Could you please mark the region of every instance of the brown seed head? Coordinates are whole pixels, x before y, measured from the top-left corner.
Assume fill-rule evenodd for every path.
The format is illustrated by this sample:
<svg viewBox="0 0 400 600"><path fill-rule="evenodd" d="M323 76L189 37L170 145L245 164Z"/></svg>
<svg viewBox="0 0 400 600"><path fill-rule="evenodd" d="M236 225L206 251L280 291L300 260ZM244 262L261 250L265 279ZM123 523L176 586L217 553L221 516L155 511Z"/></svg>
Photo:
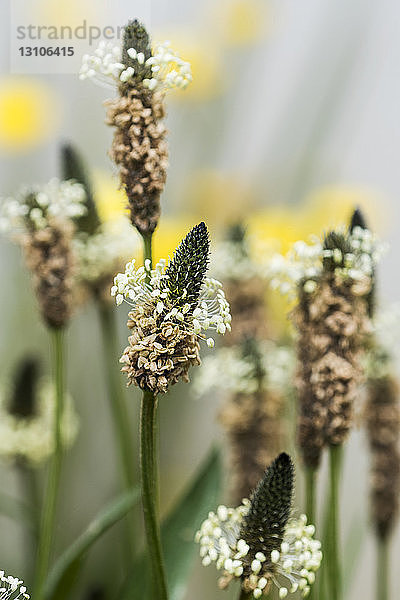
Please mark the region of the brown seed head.
<svg viewBox="0 0 400 600"><path fill-rule="evenodd" d="M119 168L121 187L126 191L129 204L131 222L142 235L152 234L157 226L160 214L160 197L165 185L168 162L168 147L165 139L167 131L163 121L165 114L164 102L162 94L149 91L141 86L136 89L129 88L125 94L107 103L108 108L107 123L116 128L110 154L111 158Z"/></svg>
<svg viewBox="0 0 400 600"><path fill-rule="evenodd" d="M71 243L73 232L73 225L67 223L59 224L55 222L43 229L29 231L23 235L22 244L28 268L32 271L34 284L42 316L46 324L52 328L61 328L66 326L70 318L72 305L73 272L74 263Z"/></svg>

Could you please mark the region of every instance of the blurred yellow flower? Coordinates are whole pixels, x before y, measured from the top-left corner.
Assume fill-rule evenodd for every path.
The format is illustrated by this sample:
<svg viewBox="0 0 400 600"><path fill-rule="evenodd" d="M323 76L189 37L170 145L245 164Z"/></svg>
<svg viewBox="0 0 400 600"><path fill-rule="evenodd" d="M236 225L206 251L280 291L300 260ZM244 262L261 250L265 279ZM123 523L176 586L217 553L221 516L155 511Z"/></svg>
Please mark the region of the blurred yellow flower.
<svg viewBox="0 0 400 600"><path fill-rule="evenodd" d="M244 215L250 214L254 211L255 201L254 195L248 188L240 177L234 173L226 171L220 171L213 169L200 169L189 175L187 179L187 184L184 195L186 205L189 211L198 216L199 220L204 220L209 224L216 227L223 228L239 220L243 220Z"/></svg>
<svg viewBox="0 0 400 600"><path fill-rule="evenodd" d="M292 205L270 206L248 218L249 230L258 238L264 240L270 240L279 252L286 253L294 242L298 240L307 240L311 234L321 235L326 231L339 225L348 225L353 209L359 206L365 213L367 221L374 224L374 229L379 229L379 222L377 225L377 207L381 200L374 193L369 190L354 186L327 186L316 190L301 203Z"/></svg>
<svg viewBox="0 0 400 600"><path fill-rule="evenodd" d="M221 3L216 3L217 11L215 17L218 21L222 41L226 44L234 46L239 46L252 44L264 39L269 29L269 23L268 19L269 13L268 0L226 0Z"/></svg>
<svg viewBox="0 0 400 600"><path fill-rule="evenodd" d="M154 262L158 261L162 258L172 257L175 250L179 244L193 226L197 224L198 220L188 217L176 217L162 216L159 225L154 234L153 241L153 246Z"/></svg>
<svg viewBox="0 0 400 600"><path fill-rule="evenodd" d="M0 151L9 153L29 151L34 147L47 140L52 136L60 123L61 113L61 100L52 88L38 79L13 76L8 76L0 79Z"/></svg>
<svg viewBox="0 0 400 600"><path fill-rule="evenodd" d="M102 222L106 222L118 219L124 214L128 215L126 194L123 190L118 188L118 181L107 173L96 169L93 173L93 185L97 209Z"/></svg>

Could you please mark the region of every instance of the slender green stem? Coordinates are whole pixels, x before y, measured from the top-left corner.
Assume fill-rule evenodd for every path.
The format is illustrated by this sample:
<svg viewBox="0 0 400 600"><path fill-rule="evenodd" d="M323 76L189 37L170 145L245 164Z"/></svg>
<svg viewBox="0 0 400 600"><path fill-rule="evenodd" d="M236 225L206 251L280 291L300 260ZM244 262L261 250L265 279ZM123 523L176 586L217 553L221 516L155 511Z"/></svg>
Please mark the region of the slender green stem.
<svg viewBox="0 0 400 600"><path fill-rule="evenodd" d="M305 495L306 513L309 524L310 523L316 524L315 515L316 495L316 491L317 469L307 466L305 469ZM310 600L315 597L315 593L314 586L312 586L309 596Z"/></svg>
<svg viewBox="0 0 400 600"><path fill-rule="evenodd" d="M317 470L311 467L305 467L305 488L306 498L306 514L309 522L315 524L315 516L316 488L316 480Z"/></svg>
<svg viewBox="0 0 400 600"><path fill-rule="evenodd" d="M153 578L155 597L159 600L167 600L168 597L165 572L163 563L159 522L157 514L156 498L158 497L158 479L155 467L156 463L155 450L155 437L157 402L156 396L148 391L143 391L140 418L140 452L141 474L142 498L145 528Z"/></svg>
<svg viewBox="0 0 400 600"><path fill-rule="evenodd" d="M144 259L144 263L146 260L150 260L150 264L152 267L152 234L148 234L146 235L142 235L143 243Z"/></svg>
<svg viewBox="0 0 400 600"><path fill-rule="evenodd" d="M32 556L35 554L38 543L40 520L40 501L35 470L26 460L21 458L17 461L16 465L18 472L21 484L23 499L29 507L30 526L26 530L27 539L26 548L26 563L29 573L29 577L32 578L33 572Z"/></svg>
<svg viewBox="0 0 400 600"><path fill-rule="evenodd" d="M141 404L140 423L140 454L142 501L146 535L153 577L153 587L157 600L167 600L168 596L165 571L162 553L160 530L158 510L159 494L158 451L157 397L149 391L144 391ZM152 234L142 235L143 241L144 262L148 259L152 267Z"/></svg>
<svg viewBox="0 0 400 600"><path fill-rule="evenodd" d="M100 318L103 343L104 363L106 372L109 401L114 427L115 438L118 446L119 458L121 475L126 489L132 488L135 484L134 448L132 442L131 430L129 424L129 418L118 367L118 357L120 350L118 344L114 310L104 302L98 300L98 307ZM131 560L135 556L136 536L134 515L132 510L127 515L127 531L129 555Z"/></svg>
<svg viewBox="0 0 400 600"><path fill-rule="evenodd" d="M54 437L55 449L51 462L47 485L43 503L36 562L34 596L36 600L41 600L43 593L43 587L45 580L47 574L54 531L57 501L62 459L62 435L61 424L64 405L64 389L65 385L64 378L64 333L62 329L53 329L51 332L53 351L52 355L56 395L56 404L54 418Z"/></svg>
<svg viewBox="0 0 400 600"><path fill-rule="evenodd" d="M389 596L389 540L387 535L385 538L377 537L377 550L378 554L377 559L376 584L376 600L388 600Z"/></svg>
<svg viewBox="0 0 400 600"><path fill-rule="evenodd" d="M339 494L342 446L335 446L331 445L329 451L329 473L330 481L329 504L329 556L328 567L329 589L332 600L341 600L342 596L341 581L341 573L339 557L340 548L339 537Z"/></svg>

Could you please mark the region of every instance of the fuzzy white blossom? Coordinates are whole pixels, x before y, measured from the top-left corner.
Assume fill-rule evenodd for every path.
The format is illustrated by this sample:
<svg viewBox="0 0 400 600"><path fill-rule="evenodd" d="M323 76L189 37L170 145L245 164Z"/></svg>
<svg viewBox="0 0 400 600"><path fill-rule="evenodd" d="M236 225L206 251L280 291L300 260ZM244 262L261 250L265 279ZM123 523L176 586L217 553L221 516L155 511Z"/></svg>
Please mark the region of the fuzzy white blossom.
<svg viewBox="0 0 400 600"><path fill-rule="evenodd" d="M337 266L336 272L345 278L349 278L355 282L364 280L372 277L374 269L386 249L386 245L378 241L375 235L368 230L357 226L352 231L347 237L349 245L349 250L344 256L340 248L328 249L324 248L323 242L314 236L310 237L310 242L299 241L295 242L292 248L285 256L278 254L274 255L271 259L268 270L271 286L275 289L279 289L281 293L296 297L298 283L302 283L305 292L312 293L316 288L316 280L322 273L324 259L331 259ZM341 229L340 233L345 234L345 230Z"/></svg>
<svg viewBox="0 0 400 600"><path fill-rule="evenodd" d="M252 236L247 235L245 242L226 241L218 243L213 252L210 265L210 272L216 277L224 281L229 280L241 280L245 281L257 277L265 280L267 276L271 247Z"/></svg>
<svg viewBox="0 0 400 600"><path fill-rule="evenodd" d="M152 56L145 60L145 55L134 48L126 49L130 58L149 68L152 76L143 79L143 85L151 90L176 88L185 89L192 80L191 68L190 63L180 58L179 54L170 47L170 42L166 41L162 44L156 45L153 50ZM90 79L100 84L113 86L120 83L129 83L134 81L135 71L134 67L125 65L121 62L122 50L121 46L111 42L102 40L93 55L85 54L82 59L82 64L79 75L80 79Z"/></svg>
<svg viewBox="0 0 400 600"><path fill-rule="evenodd" d="M114 279L114 284L111 289L111 294L119 305L124 301L134 308L140 307L145 311L146 306L162 316L165 322L172 321L182 324L188 334L193 334L204 339L205 332L214 331L222 335L231 330L231 318L229 304L226 299L220 282L215 279L205 277L195 309L189 303L185 303L183 298L171 305L166 282L168 278L166 274L167 261L163 259L156 264L154 269L150 269L150 262L146 261L144 266L136 267L135 260L128 262L124 273L118 273ZM211 348L215 342L211 336L207 338L207 343Z"/></svg>
<svg viewBox="0 0 400 600"><path fill-rule="evenodd" d="M197 396L202 396L213 389L223 392L246 393L255 393L259 388L259 376L256 372L254 361L249 357L243 356L239 347L231 347L227 348L220 348L217 353L207 356L203 359L202 369L200 369L194 381L194 389ZM278 345L272 341L267 340L256 343L260 359L264 372L263 385L265 389L287 392L294 373L295 363L295 357L291 348Z"/></svg>
<svg viewBox="0 0 400 600"><path fill-rule="evenodd" d="M400 303L394 303L384 308L379 307L371 320L371 333L373 337L373 344L364 355L362 359L364 371L367 378L377 379L389 376L393 374L394 367L399 356L400 322Z"/></svg>
<svg viewBox="0 0 400 600"><path fill-rule="evenodd" d="M83 186L73 180L61 181L54 177L46 185L22 186L16 195L1 201L0 206L0 230L7 233L23 231L29 228L40 229L46 228L53 219L73 219L84 215L87 211L85 204L86 194Z"/></svg>
<svg viewBox="0 0 400 600"><path fill-rule="evenodd" d="M47 459L55 451L53 430L55 407L55 391L54 384L42 378L39 382L37 401L34 415L29 417L22 417L10 414L6 401L9 396L7 383L0 388L0 457L6 460L13 460L17 458L23 458L34 464L38 464ZM65 407L61 422L62 440L65 447L72 446L78 431L78 418L74 409L71 397L67 395L65 403Z"/></svg>
<svg viewBox="0 0 400 600"><path fill-rule="evenodd" d="M392 353L398 351L400 339L400 303L396 302L384 308L378 309L377 312L372 321L373 331L376 340L381 347L387 349L388 352Z"/></svg>
<svg viewBox="0 0 400 600"><path fill-rule="evenodd" d="M89 283L95 283L99 281L103 278L114 274L116 270L126 263L140 248L139 239L126 218L120 218L115 220L103 223L99 229L95 234L88 236L81 236L75 239L74 242L77 253L79 264L79 276L82 281Z"/></svg>
<svg viewBox="0 0 400 600"><path fill-rule="evenodd" d="M23 584L24 582L18 578L5 574L4 570L0 570L0 600L29 600L30 596L27 592L26 588Z"/></svg>

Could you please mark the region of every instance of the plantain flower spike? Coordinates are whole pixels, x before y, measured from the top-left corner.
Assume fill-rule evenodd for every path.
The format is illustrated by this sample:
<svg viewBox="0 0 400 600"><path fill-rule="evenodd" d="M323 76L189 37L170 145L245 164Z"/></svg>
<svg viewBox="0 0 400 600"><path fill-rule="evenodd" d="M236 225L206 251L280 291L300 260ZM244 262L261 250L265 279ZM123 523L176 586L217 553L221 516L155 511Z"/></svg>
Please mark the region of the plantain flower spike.
<svg viewBox="0 0 400 600"><path fill-rule="evenodd" d="M221 504L215 513L210 511L207 519L203 522L195 538L200 545L200 554L204 566L215 563L217 569L223 571L219 581L219 586L224 589L233 579L239 579L243 590L257 598L268 594L273 587L277 589L279 598L284 598L293 593L300 591L302 597L306 597L309 593L322 559L321 545L319 541L313 539L315 529L313 525L307 525L307 517L303 514L298 518L291 517L294 476L294 468L291 458L285 453L281 453L270 465L254 491L250 499L244 499L238 508L229 508Z"/></svg>
<svg viewBox="0 0 400 600"><path fill-rule="evenodd" d="M38 465L45 461L54 451L54 440L52 436L52 425L54 421L55 401L56 396L54 385L40 376L40 367L37 359L27 356L20 360L16 367L14 376L9 383L5 382L0 388L0 457L7 462L15 463L21 461L32 466ZM73 405L72 399L67 395L61 421L62 445L69 448L75 439L78 431L78 420Z"/></svg>
<svg viewBox="0 0 400 600"><path fill-rule="evenodd" d="M27 265L32 273L34 285L42 316L47 326L53 329L63 328L68 324L72 310L73 304L74 262L73 237L76 225L74 220L86 214L85 198L86 200L85 187L73 180L61 181L55 178L44 185L22 187L14 198L9 198L4 201L0 211L0 229L11 235L22 247Z"/></svg>
<svg viewBox="0 0 400 600"><path fill-rule="evenodd" d="M318 467L324 446L343 444L351 428L353 419L353 407L362 375L361 358L370 325L368 314L369 298L373 284L375 267L383 249L370 231L359 226L360 214L356 213L352 230L339 229L328 232L321 241L315 237L310 244L298 241L286 257L278 256L273 260L270 269L272 285L293 296L298 302L292 313L292 319L298 331L298 369L296 381L299 401L299 414L298 437L305 465L313 469Z"/></svg>
<svg viewBox="0 0 400 600"><path fill-rule="evenodd" d="M127 264L124 273L119 273L114 279L114 284L111 289L111 295L115 297L117 305L125 301L132 306L127 323L131 333L129 343L120 360L123 365L122 370L128 376L128 384L134 384L143 389L157 393L166 393L169 387L182 379L188 382L188 371L191 365L200 364L199 351L199 339L204 339L204 332L214 329L218 333L222 335L231 329L231 318L228 304L219 281L206 277L209 258L209 237L206 225L202 222L191 230L178 247L168 265L162 260L152 269L148 260L143 267L136 268L134 259ZM214 347L214 339L210 336L206 341L209 347Z"/></svg>
<svg viewBox="0 0 400 600"><path fill-rule="evenodd" d="M116 129L110 155L119 169L121 186L126 192L129 205L131 222L143 236L151 235L157 226L160 214L160 197L165 185L168 162L168 149L166 139L166 128L163 122L165 115L164 97L166 90L174 88L184 89L192 80L190 64L180 58L167 42L152 48L149 36L144 26L137 19L128 23L125 28L121 47L111 42L102 41L93 56L84 55L80 75L81 79L92 79L105 83L110 83L118 88L118 97L108 102L108 110L107 123Z"/></svg>

